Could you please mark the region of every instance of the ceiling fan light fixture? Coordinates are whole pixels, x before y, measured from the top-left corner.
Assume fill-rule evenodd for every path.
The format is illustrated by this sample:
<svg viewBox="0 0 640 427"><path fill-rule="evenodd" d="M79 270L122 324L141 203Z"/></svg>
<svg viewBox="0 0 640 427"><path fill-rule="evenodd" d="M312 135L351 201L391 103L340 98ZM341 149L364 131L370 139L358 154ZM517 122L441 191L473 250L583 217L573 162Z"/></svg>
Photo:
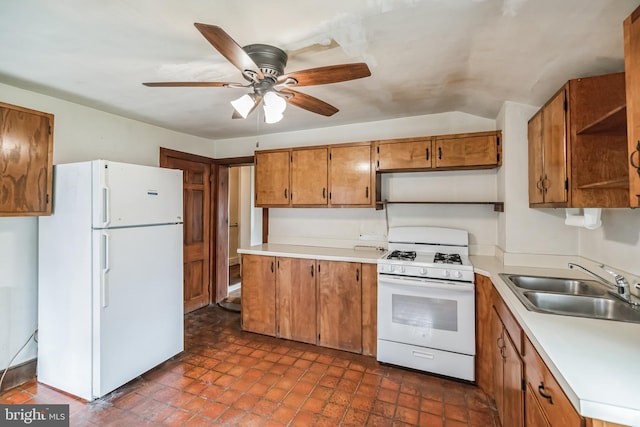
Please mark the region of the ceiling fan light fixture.
<svg viewBox="0 0 640 427"><path fill-rule="evenodd" d="M275 92L269 91L264 96L264 106L265 122L269 124L276 123L282 120L284 111L286 110L287 102L282 97L278 96Z"/></svg>
<svg viewBox="0 0 640 427"><path fill-rule="evenodd" d="M252 94L245 94L239 98L231 101L231 104L236 111L244 118L246 118L252 110L255 104L255 96Z"/></svg>

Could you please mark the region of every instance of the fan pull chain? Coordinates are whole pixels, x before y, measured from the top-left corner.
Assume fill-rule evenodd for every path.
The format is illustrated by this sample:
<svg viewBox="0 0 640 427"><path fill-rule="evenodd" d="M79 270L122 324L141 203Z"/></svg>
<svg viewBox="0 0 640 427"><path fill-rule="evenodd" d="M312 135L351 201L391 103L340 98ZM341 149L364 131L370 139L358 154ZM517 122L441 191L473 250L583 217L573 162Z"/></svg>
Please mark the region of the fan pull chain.
<svg viewBox="0 0 640 427"><path fill-rule="evenodd" d="M260 108L257 108L256 120L256 148L259 148L259 134L260 114Z"/></svg>

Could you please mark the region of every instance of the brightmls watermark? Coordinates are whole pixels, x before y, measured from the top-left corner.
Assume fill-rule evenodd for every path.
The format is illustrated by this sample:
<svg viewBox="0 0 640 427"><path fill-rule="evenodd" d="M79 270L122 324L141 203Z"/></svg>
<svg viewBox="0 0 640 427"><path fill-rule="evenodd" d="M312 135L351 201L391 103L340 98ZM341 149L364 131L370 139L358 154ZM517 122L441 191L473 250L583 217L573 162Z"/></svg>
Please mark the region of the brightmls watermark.
<svg viewBox="0 0 640 427"><path fill-rule="evenodd" d="M21 404L17 405L0 405L0 427L30 426L37 427L69 427L69 405L63 404Z"/></svg>

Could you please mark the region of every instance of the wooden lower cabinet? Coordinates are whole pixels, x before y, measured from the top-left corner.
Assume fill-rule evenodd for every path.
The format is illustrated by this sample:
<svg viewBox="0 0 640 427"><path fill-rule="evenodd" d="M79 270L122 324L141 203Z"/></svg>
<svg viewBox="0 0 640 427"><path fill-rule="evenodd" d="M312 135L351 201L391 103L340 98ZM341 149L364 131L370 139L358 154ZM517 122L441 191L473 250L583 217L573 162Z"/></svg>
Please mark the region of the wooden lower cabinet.
<svg viewBox="0 0 640 427"><path fill-rule="evenodd" d="M312 259L277 257L276 290L277 336L281 338L316 344L316 261Z"/></svg>
<svg viewBox="0 0 640 427"><path fill-rule="evenodd" d="M248 331L372 356L376 356L377 340L377 264L322 260L242 254L242 329Z"/></svg>
<svg viewBox="0 0 640 427"><path fill-rule="evenodd" d="M526 409L525 414L525 427L551 427L545 416L543 411L535 397L535 393L532 389L530 385L527 385L525 393L525 405Z"/></svg>
<svg viewBox="0 0 640 427"><path fill-rule="evenodd" d="M241 288L242 312L242 326L243 330L274 336L276 335L276 290L275 257L244 254L242 258L242 284Z"/></svg>
<svg viewBox="0 0 640 427"><path fill-rule="evenodd" d="M362 296L361 279L362 275L360 263L329 261L318 261L318 327L319 337L318 342L322 346L359 353L362 353Z"/></svg>

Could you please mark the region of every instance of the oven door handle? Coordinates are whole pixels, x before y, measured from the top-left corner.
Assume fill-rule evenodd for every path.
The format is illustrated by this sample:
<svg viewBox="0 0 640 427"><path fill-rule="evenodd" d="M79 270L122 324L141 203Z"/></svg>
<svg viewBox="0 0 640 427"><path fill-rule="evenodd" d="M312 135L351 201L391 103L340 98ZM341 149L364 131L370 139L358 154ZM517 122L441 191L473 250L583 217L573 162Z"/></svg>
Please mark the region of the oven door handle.
<svg viewBox="0 0 640 427"><path fill-rule="evenodd" d="M447 281L442 281L435 279L424 279L402 276L402 278L398 278L394 276L378 276L379 287L386 283L393 285L430 288L444 289L450 291L455 291L466 292L474 290L474 284L472 283L455 282Z"/></svg>

